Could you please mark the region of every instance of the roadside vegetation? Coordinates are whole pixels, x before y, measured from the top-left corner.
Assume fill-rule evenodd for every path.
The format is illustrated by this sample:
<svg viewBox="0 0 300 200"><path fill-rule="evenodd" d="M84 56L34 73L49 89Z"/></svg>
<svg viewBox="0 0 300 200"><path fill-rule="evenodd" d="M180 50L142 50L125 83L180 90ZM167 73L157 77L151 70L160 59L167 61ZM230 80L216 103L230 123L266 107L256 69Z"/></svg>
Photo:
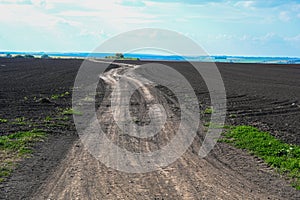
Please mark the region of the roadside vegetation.
<svg viewBox="0 0 300 200"><path fill-rule="evenodd" d="M213 112L213 108L212 107L208 107L210 108L206 108L204 111L204 114L212 114Z"/></svg>
<svg viewBox="0 0 300 200"><path fill-rule="evenodd" d="M235 147L248 150L251 154L255 155L261 158L269 165L273 167L283 174L288 176L292 180L292 184L296 189L300 190L300 146L288 144L281 141L277 139L273 136L266 132L263 132L254 127L248 126L238 126L236 127L231 127L220 141L228 143L234 145Z"/></svg>
<svg viewBox="0 0 300 200"><path fill-rule="evenodd" d="M9 176L12 171L15 167L16 160L17 161L28 156L32 153L32 149L34 142L43 141L43 140L46 136L45 132L40 130L34 129L36 130L27 131L23 132L19 132L5 136L0 136L0 182L4 181L5 177Z"/></svg>

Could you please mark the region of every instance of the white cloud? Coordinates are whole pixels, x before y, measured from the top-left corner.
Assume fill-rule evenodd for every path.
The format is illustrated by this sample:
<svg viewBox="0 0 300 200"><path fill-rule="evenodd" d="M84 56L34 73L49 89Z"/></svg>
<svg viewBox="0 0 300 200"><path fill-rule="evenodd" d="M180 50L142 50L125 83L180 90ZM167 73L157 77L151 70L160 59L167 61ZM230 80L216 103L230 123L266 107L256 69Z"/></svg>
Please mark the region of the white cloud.
<svg viewBox="0 0 300 200"><path fill-rule="evenodd" d="M1 15L0 22L11 24L21 24L37 28L41 27L54 30L57 24L77 27L79 33L85 29L90 29L94 30L96 26L109 27L112 29L118 29L119 31L125 28L125 24L147 24L157 22L156 16L143 12L141 9L120 5L120 0L106 1L82 0L78 0L75 5L73 0L32 0L32 5L17 4L26 0L14 0L7 4L0 4L0 11ZM53 9L49 13L47 9ZM81 9L73 9L78 7Z"/></svg>
<svg viewBox="0 0 300 200"><path fill-rule="evenodd" d="M284 11L283 11L279 13L279 19L284 22L286 22L290 21L291 18L290 17L288 12Z"/></svg>
<svg viewBox="0 0 300 200"><path fill-rule="evenodd" d="M32 4L36 6L45 6L47 2L45 1L47 0L31 0Z"/></svg>
<svg viewBox="0 0 300 200"><path fill-rule="evenodd" d="M23 5L12 4L8 5L0 5L0 11L1 15L0 22L8 24L12 24L16 26L21 25L29 26L39 28L51 29L55 29L55 26L59 23L63 23L71 26L75 26L79 24L78 23L71 21L67 20L63 18L51 15L49 15L41 11L30 5Z"/></svg>
<svg viewBox="0 0 300 200"><path fill-rule="evenodd" d="M286 37L285 39L286 41L295 42L300 42L300 34L297 35L292 37Z"/></svg>
<svg viewBox="0 0 300 200"><path fill-rule="evenodd" d="M241 7L249 8L253 8L253 7L255 3L254 1L238 1L238 2L234 4L234 6Z"/></svg>
<svg viewBox="0 0 300 200"><path fill-rule="evenodd" d="M258 0L244 0L235 1L227 0L199 1L193 0L189 1L179 0L170 1L164 0L96 0L0 0L0 14L1 12L0 24L3 30L11 30L11 34L6 34L9 39L14 37L14 30L23 29L20 31L28 36L35 34L43 33L46 37L59 36L54 38L52 42L57 40L60 45L59 37L72 46L75 39L79 47L87 43L86 48L92 47L103 39L122 32L138 28L152 27L165 28L186 33L195 40L202 42L207 40L214 41L210 44L216 49L229 46L229 41L237 45L237 49L242 44L266 44L275 41L283 40L286 43L293 43L290 41L298 41L300 36L287 38L283 36L297 35L299 31L297 27L300 16L299 12L300 6L295 1L269 0L262 1ZM1 43L6 42L2 39Z"/></svg>
<svg viewBox="0 0 300 200"><path fill-rule="evenodd" d="M32 2L29 0L0 0L0 4L29 4Z"/></svg>
<svg viewBox="0 0 300 200"><path fill-rule="evenodd" d="M125 6L126 5L121 5L119 1L115 0L108 3L97 3L97 1L92 1L89 0L84 2L82 6L83 10L64 10L55 14L58 16L64 18L68 18L72 19L86 22L88 24L93 20L95 26L102 26L109 27L114 30L118 32L130 29L131 28L136 28L133 26L141 24L146 25L148 24L159 22L159 15L154 15L144 11L145 8Z"/></svg>
<svg viewBox="0 0 300 200"><path fill-rule="evenodd" d="M79 36L91 36L95 38L101 39L103 38L105 39L109 37L110 36L112 36L104 31L105 30L96 31L85 29L84 29L80 31Z"/></svg>
<svg viewBox="0 0 300 200"><path fill-rule="evenodd" d="M222 40L241 41L249 41L263 43L271 41L281 41L288 40L275 33L271 32L263 35L257 36L255 36L247 34L239 34L241 35L235 34L223 34L211 35L208 37L209 39L218 40L222 41ZM290 40L295 39L293 40L300 39L300 34L299 36L291 38L289 38Z"/></svg>

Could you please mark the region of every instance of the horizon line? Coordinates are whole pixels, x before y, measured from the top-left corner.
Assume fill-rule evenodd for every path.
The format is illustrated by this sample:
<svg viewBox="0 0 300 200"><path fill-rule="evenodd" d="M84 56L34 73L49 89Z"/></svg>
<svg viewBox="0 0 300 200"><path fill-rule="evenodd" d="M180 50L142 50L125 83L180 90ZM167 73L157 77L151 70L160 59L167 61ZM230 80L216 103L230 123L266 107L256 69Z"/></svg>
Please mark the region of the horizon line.
<svg viewBox="0 0 300 200"><path fill-rule="evenodd" d="M192 57L216 57L218 56L223 57L221 56L228 57L243 57L248 58L246 57L253 58L253 57L260 58L300 58L300 55L298 56L272 55L229 55L223 54L199 55L193 54L195 55L187 55L165 54L145 53L133 53L127 52L129 53L115 52L98 52L78 51L31 51L14 51L4 50L0 50L0 54L10 53L15 54L62 54L113 54L120 53L130 55L130 54L141 55L163 56L167 57L169 56L173 56ZM87 57L89 56L84 56Z"/></svg>

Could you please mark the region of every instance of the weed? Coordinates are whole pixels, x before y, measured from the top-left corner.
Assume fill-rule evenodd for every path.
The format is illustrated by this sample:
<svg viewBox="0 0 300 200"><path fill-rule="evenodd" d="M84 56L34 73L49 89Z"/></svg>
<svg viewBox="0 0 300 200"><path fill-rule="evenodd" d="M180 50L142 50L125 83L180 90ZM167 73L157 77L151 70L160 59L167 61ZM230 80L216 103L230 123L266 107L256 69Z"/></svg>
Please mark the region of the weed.
<svg viewBox="0 0 300 200"><path fill-rule="evenodd" d="M64 127L68 126L68 124L57 122L59 123L54 123L50 124L52 123L45 125L49 128L50 127Z"/></svg>
<svg viewBox="0 0 300 200"><path fill-rule="evenodd" d="M271 166L277 169L282 173L286 173L294 181L293 186L300 190L300 146L287 144L277 139L273 136L266 132L261 132L256 128L249 126L237 126L228 131L225 135L225 139L220 140L224 142L230 143L239 148L246 149L252 154L262 158L263 160Z"/></svg>
<svg viewBox="0 0 300 200"><path fill-rule="evenodd" d="M51 96L51 99L56 100L63 97L70 95L70 94L67 90L65 93L59 94L55 94Z"/></svg>
<svg viewBox="0 0 300 200"><path fill-rule="evenodd" d="M59 118L56 120L67 121L69 120L69 117L67 116L62 117L64 118Z"/></svg>
<svg viewBox="0 0 300 200"><path fill-rule="evenodd" d="M47 122L53 121L51 120L53 119L49 116L47 116L44 121Z"/></svg>
<svg viewBox="0 0 300 200"><path fill-rule="evenodd" d="M5 179L3 178L9 176L12 171L12 167L1 166L0 169L0 182L4 181Z"/></svg>
<svg viewBox="0 0 300 200"><path fill-rule="evenodd" d="M28 154L32 153L32 146L34 142L41 141L45 138L45 134L43 131L39 130L33 130L31 131L23 132L19 132L5 136L0 136L0 156L1 154L0 161L0 182L4 180L6 178L5 177L9 176L14 167L16 161L27 156Z"/></svg>
<svg viewBox="0 0 300 200"><path fill-rule="evenodd" d="M20 132L15 133L7 136L0 136L0 150L17 152L19 154L17 155L22 155L26 153L31 153L29 145L30 144L35 141L39 140L42 138L44 138L45 134L43 131L37 130L32 130L34 131Z"/></svg>
<svg viewBox="0 0 300 200"><path fill-rule="evenodd" d="M61 96L56 94L54 95L53 96L52 94L51 99L56 100Z"/></svg>
<svg viewBox="0 0 300 200"><path fill-rule="evenodd" d="M8 121L9 120L0 118L0 123L7 123Z"/></svg>
<svg viewBox="0 0 300 200"><path fill-rule="evenodd" d="M236 118L238 116L235 114L230 114L229 117L232 118Z"/></svg>
<svg viewBox="0 0 300 200"><path fill-rule="evenodd" d="M27 119L24 117L18 117L20 118L16 118L14 121L13 123L12 121L12 124L21 125L26 125L27 124L25 120Z"/></svg>
<svg viewBox="0 0 300 200"><path fill-rule="evenodd" d="M206 108L204 112L204 114L212 114L213 112L213 108L211 107L207 108Z"/></svg>

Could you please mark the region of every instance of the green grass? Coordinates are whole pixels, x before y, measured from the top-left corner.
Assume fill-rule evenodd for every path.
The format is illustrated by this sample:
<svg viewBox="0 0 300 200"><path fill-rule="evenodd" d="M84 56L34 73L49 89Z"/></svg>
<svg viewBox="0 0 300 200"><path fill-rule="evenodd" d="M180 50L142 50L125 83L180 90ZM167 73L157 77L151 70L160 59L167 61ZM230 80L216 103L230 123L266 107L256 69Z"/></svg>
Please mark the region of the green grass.
<svg viewBox="0 0 300 200"><path fill-rule="evenodd" d="M21 125L26 125L27 123L26 122L26 118L24 117L18 117L20 118L16 118L14 121L13 123L12 121L12 124Z"/></svg>
<svg viewBox="0 0 300 200"><path fill-rule="evenodd" d="M279 172L285 174L292 179L293 185L296 189L300 190L300 146L296 145L291 145L283 142L277 139L273 136L266 132L262 132L256 128L249 126L239 126L231 128L221 141L225 142L230 143L239 148L246 149L251 153L263 159L266 163L275 168L279 170Z"/></svg>
<svg viewBox="0 0 300 200"><path fill-rule="evenodd" d="M61 96L57 94L55 94L51 96L51 99L56 100Z"/></svg>
<svg viewBox="0 0 300 200"><path fill-rule="evenodd" d="M67 116L63 116L65 117L56 118L56 120L63 121L67 121L71 119Z"/></svg>
<svg viewBox="0 0 300 200"><path fill-rule="evenodd" d="M70 93L68 92L64 92L66 93L58 94L53 94L51 97L52 100L56 100L63 97L70 95Z"/></svg>
<svg viewBox="0 0 300 200"><path fill-rule="evenodd" d="M65 109L67 110L60 109L60 115L64 114L60 117L56 117L46 116L44 120L43 119L44 123L43 125L48 128L53 127L64 127L68 126L67 120L68 122L70 119L71 118L67 115L72 115L73 111L69 110L71 109ZM78 112L77 114L79 114Z"/></svg>
<svg viewBox="0 0 300 200"><path fill-rule="evenodd" d="M229 117L232 118L236 118L238 116L235 114L230 114Z"/></svg>
<svg viewBox="0 0 300 200"><path fill-rule="evenodd" d="M5 136L0 136L0 182L6 179L4 178L8 176L9 176L15 165L15 162L22 158L27 157L31 152L32 154L32 147L34 143L34 142L41 141L46 137L44 132L40 130L31 130L33 131L19 132Z"/></svg>
<svg viewBox="0 0 300 200"><path fill-rule="evenodd" d="M45 137L45 133L43 131L37 130L33 130L31 131L23 132L19 132L5 136L0 136L0 150L3 151L10 152L10 151L15 153L20 156L25 155L23 154L31 153L31 149L30 144L31 144L36 141L39 141Z"/></svg>
<svg viewBox="0 0 300 200"><path fill-rule="evenodd" d="M209 107L210 108L206 108L204 112L204 114L212 114L213 112L213 108Z"/></svg>
<svg viewBox="0 0 300 200"><path fill-rule="evenodd" d="M5 165L3 162L3 166L0 166L0 182L2 182L6 179L4 178L8 176L11 174L13 167L12 165L9 165L9 163L5 163Z"/></svg>
<svg viewBox="0 0 300 200"><path fill-rule="evenodd" d="M45 116L47 117L43 120L46 122L49 122L53 120L52 117L49 116Z"/></svg>
<svg viewBox="0 0 300 200"><path fill-rule="evenodd" d="M9 120L0 118L0 123L7 123L8 121Z"/></svg>
<svg viewBox="0 0 300 200"><path fill-rule="evenodd" d="M83 114L79 111L77 111L71 108L66 108L68 109L63 110L62 114L65 115L81 115Z"/></svg>

